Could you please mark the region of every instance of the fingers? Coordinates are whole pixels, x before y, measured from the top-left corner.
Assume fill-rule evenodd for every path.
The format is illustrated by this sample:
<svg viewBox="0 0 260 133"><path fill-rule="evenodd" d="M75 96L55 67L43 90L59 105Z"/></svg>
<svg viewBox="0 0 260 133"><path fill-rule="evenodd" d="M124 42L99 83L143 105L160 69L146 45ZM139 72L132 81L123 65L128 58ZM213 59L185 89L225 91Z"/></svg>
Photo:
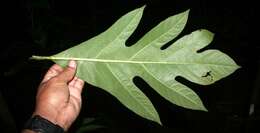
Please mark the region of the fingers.
<svg viewBox="0 0 260 133"><path fill-rule="evenodd" d="M80 101L81 97L82 90L84 85L84 81L76 77L75 76L71 82L70 82L68 86L69 86L69 90L70 96L72 96L76 98Z"/></svg>
<svg viewBox="0 0 260 133"><path fill-rule="evenodd" d="M49 69L45 75L41 83L43 83L56 76L63 71L63 68L56 64L55 64L50 68Z"/></svg>
<svg viewBox="0 0 260 133"><path fill-rule="evenodd" d="M69 86L73 88L78 90L79 92L80 93L81 93L84 85L84 81L83 80L78 78L79 77L74 77L73 79L69 84Z"/></svg>
<svg viewBox="0 0 260 133"><path fill-rule="evenodd" d="M72 60L70 61L69 62L69 63L67 67L57 76L58 79L62 81L67 82L71 81L75 75L76 71L76 66L77 68L76 63L76 62Z"/></svg>

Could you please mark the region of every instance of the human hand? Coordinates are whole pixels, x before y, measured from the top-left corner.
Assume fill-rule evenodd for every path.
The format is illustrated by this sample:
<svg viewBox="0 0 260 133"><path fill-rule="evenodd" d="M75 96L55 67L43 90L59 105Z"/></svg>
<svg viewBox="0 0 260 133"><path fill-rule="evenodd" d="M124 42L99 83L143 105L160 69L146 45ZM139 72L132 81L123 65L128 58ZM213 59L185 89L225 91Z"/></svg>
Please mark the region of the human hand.
<svg viewBox="0 0 260 133"><path fill-rule="evenodd" d="M39 86L36 98L36 107L35 111L33 115L39 115L55 124L60 126L66 131L76 119L80 111L81 107L81 95L82 89L84 85L84 81L75 76L76 70L76 61L70 61L67 67L63 69L63 68L56 64L53 65L47 72Z"/></svg>

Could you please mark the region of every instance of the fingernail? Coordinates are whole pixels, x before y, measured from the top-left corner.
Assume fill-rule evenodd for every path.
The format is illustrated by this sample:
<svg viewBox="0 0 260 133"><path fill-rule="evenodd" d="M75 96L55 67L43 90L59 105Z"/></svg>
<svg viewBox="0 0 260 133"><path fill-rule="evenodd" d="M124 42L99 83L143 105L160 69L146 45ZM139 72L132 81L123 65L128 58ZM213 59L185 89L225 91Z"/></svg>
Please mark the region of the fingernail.
<svg viewBox="0 0 260 133"><path fill-rule="evenodd" d="M76 61L71 60L71 62L70 60L68 66L72 68L76 68Z"/></svg>

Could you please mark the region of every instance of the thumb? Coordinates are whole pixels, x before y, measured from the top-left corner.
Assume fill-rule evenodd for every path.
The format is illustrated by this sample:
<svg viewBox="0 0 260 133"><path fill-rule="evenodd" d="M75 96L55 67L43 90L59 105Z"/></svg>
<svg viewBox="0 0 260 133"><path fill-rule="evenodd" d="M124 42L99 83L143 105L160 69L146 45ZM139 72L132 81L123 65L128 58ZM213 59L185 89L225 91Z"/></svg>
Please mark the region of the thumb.
<svg viewBox="0 0 260 133"><path fill-rule="evenodd" d="M69 60L68 66L56 77L59 79L63 81L68 82L72 80L75 75L76 72L76 68L77 66L75 61L71 60L70 62Z"/></svg>

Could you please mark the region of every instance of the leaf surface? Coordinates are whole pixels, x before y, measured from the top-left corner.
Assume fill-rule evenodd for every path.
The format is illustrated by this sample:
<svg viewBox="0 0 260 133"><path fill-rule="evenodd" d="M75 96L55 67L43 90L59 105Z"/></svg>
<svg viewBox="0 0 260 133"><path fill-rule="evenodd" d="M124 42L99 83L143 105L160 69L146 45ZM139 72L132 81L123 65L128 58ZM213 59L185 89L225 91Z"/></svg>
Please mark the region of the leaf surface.
<svg viewBox="0 0 260 133"><path fill-rule="evenodd" d="M144 7L133 10L128 13L115 22L111 27L101 34L86 41L80 44L55 55L47 57L33 56L36 59L51 59L60 65L65 66L68 60L77 60L78 66L76 75L91 84L103 89L113 95L125 106L137 114L143 117L161 124L159 116L151 102L142 91L140 91L132 81L135 76L141 77L157 92L164 98L177 105L187 108L197 110L206 110L202 102L197 94L189 88L175 80L178 75L192 82L202 85L209 85L234 72L239 66L227 55L217 50L208 50L198 53L197 51L208 45L213 39L214 34L204 29L195 31L179 39L166 49L162 51L160 48L180 34L187 22L189 10L184 12L170 17L163 21L143 36L137 43L130 47L125 46L126 41L134 31L139 23L143 12Z"/></svg>

